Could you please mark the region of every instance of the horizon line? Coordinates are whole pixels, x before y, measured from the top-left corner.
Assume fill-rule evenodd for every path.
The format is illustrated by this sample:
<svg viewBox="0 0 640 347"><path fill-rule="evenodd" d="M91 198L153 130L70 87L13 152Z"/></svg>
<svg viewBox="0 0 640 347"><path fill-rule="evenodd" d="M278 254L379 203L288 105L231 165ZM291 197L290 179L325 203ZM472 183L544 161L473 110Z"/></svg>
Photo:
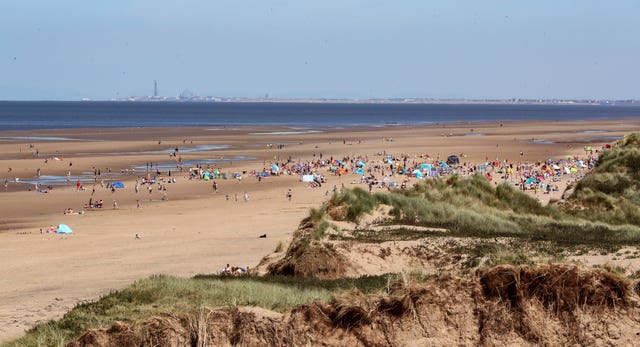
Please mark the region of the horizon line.
<svg viewBox="0 0 640 347"><path fill-rule="evenodd" d="M508 98L429 98L407 97L379 98L336 98L318 97L306 98L258 97L195 96L188 98L183 98L171 96L130 96L122 98L96 99L92 98L70 99L0 99L0 102L262 102L267 103L272 102L309 103L395 103L418 104L423 103L427 104L448 103L482 103L515 104L553 104L564 105L581 104L596 105L621 103L628 104L640 103L640 99L578 98L522 98L518 97Z"/></svg>

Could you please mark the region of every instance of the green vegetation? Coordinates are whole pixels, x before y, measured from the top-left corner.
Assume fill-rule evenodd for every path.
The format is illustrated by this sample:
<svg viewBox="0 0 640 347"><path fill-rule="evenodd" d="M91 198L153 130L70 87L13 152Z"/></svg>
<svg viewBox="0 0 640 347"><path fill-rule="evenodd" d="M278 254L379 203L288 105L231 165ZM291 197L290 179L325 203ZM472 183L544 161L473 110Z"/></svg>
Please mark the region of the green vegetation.
<svg viewBox="0 0 640 347"><path fill-rule="evenodd" d="M167 276L157 276L137 281L127 288L107 295L95 302L81 303L66 314L61 319L40 324L28 331L25 336L17 340L6 343L5 346L63 346L71 339L92 328L107 328L117 321L124 322L132 322L169 312L176 314L194 312L201 307L246 306L256 306L280 312L284 312L295 306L318 300L327 302L337 293L354 287L365 293L370 293L383 289L388 283L388 276L366 276L356 279L321 280L313 278L302 278L278 276L272 277L223 277L211 275L201 275L190 279Z"/></svg>
<svg viewBox="0 0 640 347"><path fill-rule="evenodd" d="M451 236L451 233L447 232L426 230L414 230L407 228L400 227L387 230L372 230L360 229L349 232L350 233L334 234L328 235L329 240L334 240L353 241L365 243L379 243L391 241L402 241L417 240L429 237L442 237Z"/></svg>
<svg viewBox="0 0 640 347"><path fill-rule="evenodd" d="M342 216L347 220L356 222L366 213L372 212L379 204L391 206L392 223L448 229L447 236L487 237L505 236L532 240L551 241L567 244L626 244L640 241L640 227L629 225L619 225L613 226L597 220L586 220L563 212L551 206L543 206L538 201L507 184L502 184L495 187L482 176L475 176L467 180L454 176L447 179L428 180L418 183L411 189L386 193L370 194L359 188L342 192L333 196L326 206L327 213L333 217Z"/></svg>
<svg viewBox="0 0 640 347"><path fill-rule="evenodd" d="M563 208L567 213L594 221L599 221L611 224L631 224L640 227L640 133L633 133L618 142L612 149L605 152L600 156L598 165L593 171L577 184L576 189Z"/></svg>
<svg viewBox="0 0 640 347"><path fill-rule="evenodd" d="M462 246L456 247L450 250L451 253L466 254L470 256L464 265L469 268L492 266L504 264L517 265L532 265L535 263L532 257L538 254L526 248L516 249L511 245L499 244L495 242L483 241L467 246Z"/></svg>

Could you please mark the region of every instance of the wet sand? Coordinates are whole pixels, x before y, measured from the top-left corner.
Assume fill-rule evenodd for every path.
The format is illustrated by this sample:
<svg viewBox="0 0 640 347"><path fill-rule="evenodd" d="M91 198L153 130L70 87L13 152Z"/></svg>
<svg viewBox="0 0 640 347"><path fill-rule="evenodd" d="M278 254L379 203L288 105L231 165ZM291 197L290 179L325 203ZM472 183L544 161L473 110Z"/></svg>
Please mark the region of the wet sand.
<svg viewBox="0 0 640 347"><path fill-rule="evenodd" d="M295 176L270 177L260 182L254 177L244 176L244 180L217 180L220 190L214 194L210 181L187 180L185 172L171 171L176 183L167 184L167 201L162 200L163 195L155 189L150 195L143 186L139 194L134 192L135 179L146 171L146 163L171 163L170 151L178 146L183 161L220 160L214 164L225 172L260 171L276 159L302 161L323 158L361 155L377 159L382 152L445 159L450 154L464 154L463 161L480 163L486 160L534 161L584 154L584 145L599 146L627 133L640 130L640 120L625 119L582 122L529 122L473 123L409 127L325 129L320 132L301 134L282 127L234 127L54 130L25 132L0 132L0 180L9 180L6 192L0 184L0 293L0 340L18 336L38 321L57 318L80 301L91 300L146 276L160 273L181 276L216 272L226 264L252 266L274 249L279 241L286 241L309 209L321 205L333 185L351 187L358 185L358 177L350 174L340 177L327 175L328 183L321 188L308 188ZM72 185L54 186L48 193L36 193L33 185L14 182L34 179L39 168L42 176L64 176L71 170ZM75 190L75 181L80 175L91 180L94 169L100 169L107 183L111 176L127 186L114 192L98 185L92 198L92 183L83 183L87 190ZM74 229L74 235L41 234L39 229L65 222ZM89 199L104 201L103 209L90 209L84 214L62 215L65 208L80 210ZM293 189L293 201L286 200L286 189ZM250 195L249 202L242 201L245 190ZM136 174L119 174L136 167ZM284 143L283 149L266 145ZM35 158L30 143L39 151ZM112 209L115 199L119 209ZM218 149L204 146L225 146Z"/></svg>

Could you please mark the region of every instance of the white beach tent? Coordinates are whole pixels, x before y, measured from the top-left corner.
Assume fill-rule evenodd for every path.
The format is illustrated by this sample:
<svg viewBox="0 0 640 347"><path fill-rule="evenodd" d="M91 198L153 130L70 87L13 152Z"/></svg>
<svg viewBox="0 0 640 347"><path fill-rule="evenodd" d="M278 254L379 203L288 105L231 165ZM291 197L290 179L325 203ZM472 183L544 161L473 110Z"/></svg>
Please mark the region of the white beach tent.
<svg viewBox="0 0 640 347"><path fill-rule="evenodd" d="M313 182L314 180L314 176L312 175L303 175L301 179L302 182Z"/></svg>

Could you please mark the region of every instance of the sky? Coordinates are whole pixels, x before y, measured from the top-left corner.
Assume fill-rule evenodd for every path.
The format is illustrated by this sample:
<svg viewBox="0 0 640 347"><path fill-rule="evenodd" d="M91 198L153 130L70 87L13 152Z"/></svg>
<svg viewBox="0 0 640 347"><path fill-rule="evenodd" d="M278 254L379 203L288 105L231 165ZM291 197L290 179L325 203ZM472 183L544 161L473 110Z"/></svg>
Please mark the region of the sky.
<svg viewBox="0 0 640 347"><path fill-rule="evenodd" d="M99 1L75 0L8 0L0 2L0 100L78 100L82 98L107 99L153 94L153 82L157 79L160 96L176 96L185 90L201 96L299 98L431 98L505 99L509 98L622 99L640 99L640 24L640 1L545 0L517 1L339 0L308 1L304 0L121 0Z"/></svg>

